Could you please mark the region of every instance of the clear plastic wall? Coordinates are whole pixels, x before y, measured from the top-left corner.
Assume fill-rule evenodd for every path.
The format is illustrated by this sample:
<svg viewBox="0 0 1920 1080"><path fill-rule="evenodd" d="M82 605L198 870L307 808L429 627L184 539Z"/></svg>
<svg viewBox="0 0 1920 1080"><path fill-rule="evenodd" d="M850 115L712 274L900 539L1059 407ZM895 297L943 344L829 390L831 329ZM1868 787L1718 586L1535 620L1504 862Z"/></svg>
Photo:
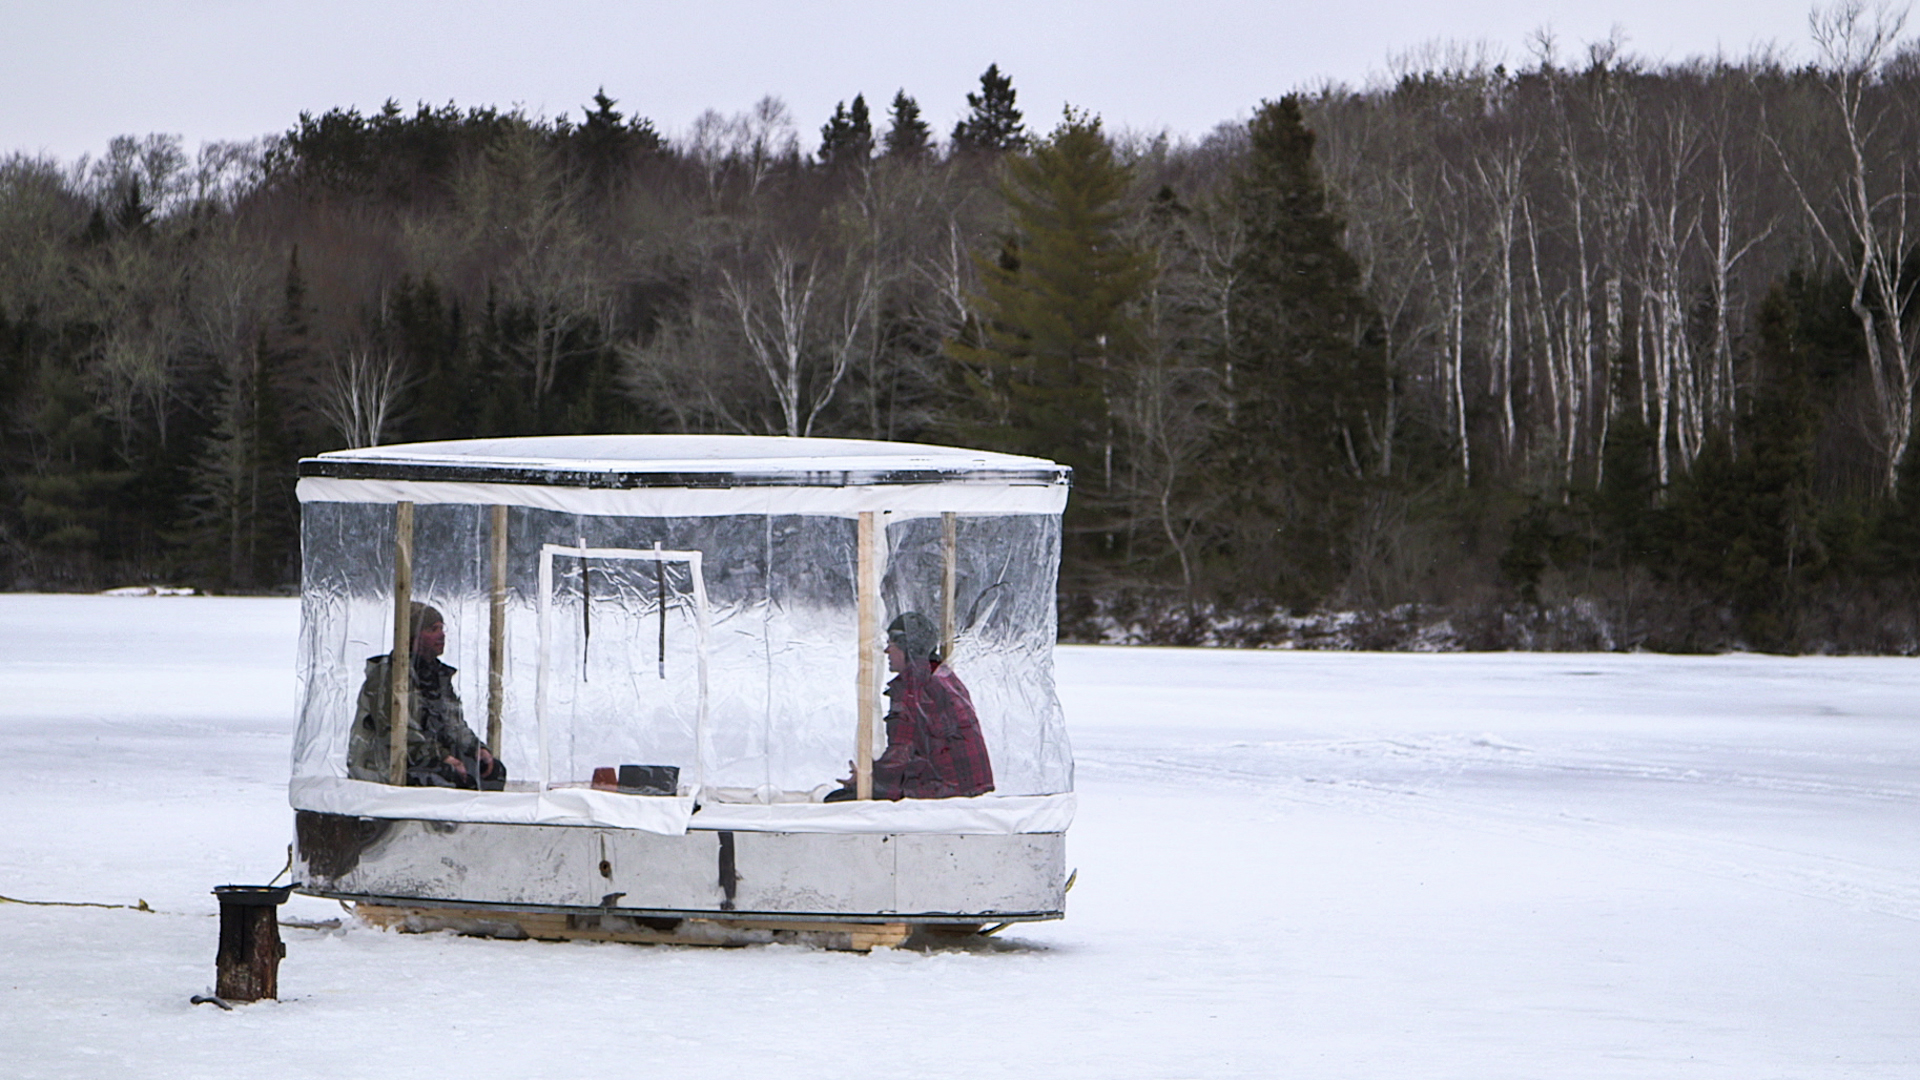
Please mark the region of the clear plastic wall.
<svg viewBox="0 0 1920 1080"><path fill-rule="evenodd" d="M855 518L823 515L744 515L671 518L600 517L515 506L508 509L508 597L500 755L513 781L589 782L596 768L629 764L678 765L682 782L768 802L800 798L844 777L855 754L858 683ZM948 663L970 690L985 736L999 795L1053 794L1072 790L1072 761L1051 674L1060 525L1057 515L956 515L955 520L955 645ZM376 503L306 502L303 507L302 707L293 763L295 777L345 777L349 732L367 661L391 650L395 507ZM492 506L419 504L414 511L413 598L441 611L448 631L444 662L453 667L468 726L487 737ZM909 609L942 624L945 544L943 517L885 515L881 627ZM661 553L655 558L552 556L547 639L546 754L535 712L540 669L539 572L544 545ZM697 586L687 552L700 553Z"/></svg>

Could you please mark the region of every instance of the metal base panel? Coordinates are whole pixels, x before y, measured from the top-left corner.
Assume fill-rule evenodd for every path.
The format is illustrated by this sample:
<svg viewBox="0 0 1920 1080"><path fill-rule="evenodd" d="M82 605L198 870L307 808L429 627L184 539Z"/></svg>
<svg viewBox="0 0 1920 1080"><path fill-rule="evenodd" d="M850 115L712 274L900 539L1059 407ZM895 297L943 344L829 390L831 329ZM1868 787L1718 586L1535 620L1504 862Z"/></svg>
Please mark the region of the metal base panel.
<svg viewBox="0 0 1920 1080"><path fill-rule="evenodd" d="M683 916L892 920L914 922L1019 921L1061 917L1067 877L1063 834L852 834L694 831L674 836L611 828L377 819L297 811L296 866L303 893L384 903L495 906L525 910L600 911Z"/></svg>

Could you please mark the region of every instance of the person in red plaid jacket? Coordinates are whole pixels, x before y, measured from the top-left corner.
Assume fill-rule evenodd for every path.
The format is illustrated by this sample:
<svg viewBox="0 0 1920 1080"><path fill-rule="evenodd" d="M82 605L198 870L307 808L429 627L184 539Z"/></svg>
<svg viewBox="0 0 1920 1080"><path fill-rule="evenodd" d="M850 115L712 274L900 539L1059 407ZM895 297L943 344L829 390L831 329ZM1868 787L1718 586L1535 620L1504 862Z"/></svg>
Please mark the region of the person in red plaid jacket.
<svg viewBox="0 0 1920 1080"><path fill-rule="evenodd" d="M885 691L892 705L885 719L888 741L886 751L873 763L872 795L876 800L931 799L980 795L994 790L991 766L979 722L968 691L951 669L933 658L939 635L926 616L911 611L898 617L888 628L887 658L895 677ZM828 802L852 797L853 781L848 778Z"/></svg>

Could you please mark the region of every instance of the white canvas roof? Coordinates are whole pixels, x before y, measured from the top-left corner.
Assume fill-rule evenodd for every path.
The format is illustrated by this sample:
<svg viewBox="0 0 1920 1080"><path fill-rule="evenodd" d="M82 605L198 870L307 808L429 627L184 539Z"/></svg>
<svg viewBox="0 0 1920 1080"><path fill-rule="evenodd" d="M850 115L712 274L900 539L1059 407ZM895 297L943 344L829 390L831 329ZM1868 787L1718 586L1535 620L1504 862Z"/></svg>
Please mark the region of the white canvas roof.
<svg viewBox="0 0 1920 1080"><path fill-rule="evenodd" d="M642 435L541 436L419 443L328 452L301 462L302 476L395 479L458 479L565 484L575 486L680 486L687 480L704 487L721 480L735 486L783 485L840 486L851 484L950 482L1063 482L1069 469L1042 459L953 447L848 439L803 439L772 436Z"/></svg>
<svg viewBox="0 0 1920 1080"><path fill-rule="evenodd" d="M301 461L298 492L301 502L395 502L523 505L574 513L613 516L702 516L745 513L846 515L870 509L905 514L944 512L1058 514L1064 508L1071 469L1043 459L960 448L863 440L711 435L594 435L526 437L419 443L329 452Z"/></svg>

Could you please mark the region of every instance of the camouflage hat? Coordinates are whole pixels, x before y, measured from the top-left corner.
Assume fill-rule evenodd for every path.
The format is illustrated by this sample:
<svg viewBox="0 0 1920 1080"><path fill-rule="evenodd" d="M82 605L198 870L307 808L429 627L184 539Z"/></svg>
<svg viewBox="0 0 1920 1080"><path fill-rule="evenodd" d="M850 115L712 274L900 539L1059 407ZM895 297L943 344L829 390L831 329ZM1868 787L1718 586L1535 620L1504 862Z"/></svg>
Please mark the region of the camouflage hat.
<svg viewBox="0 0 1920 1080"><path fill-rule="evenodd" d="M410 606L410 626L411 638L416 641L424 629L436 624L444 624L444 619L441 613L431 605L415 601Z"/></svg>

